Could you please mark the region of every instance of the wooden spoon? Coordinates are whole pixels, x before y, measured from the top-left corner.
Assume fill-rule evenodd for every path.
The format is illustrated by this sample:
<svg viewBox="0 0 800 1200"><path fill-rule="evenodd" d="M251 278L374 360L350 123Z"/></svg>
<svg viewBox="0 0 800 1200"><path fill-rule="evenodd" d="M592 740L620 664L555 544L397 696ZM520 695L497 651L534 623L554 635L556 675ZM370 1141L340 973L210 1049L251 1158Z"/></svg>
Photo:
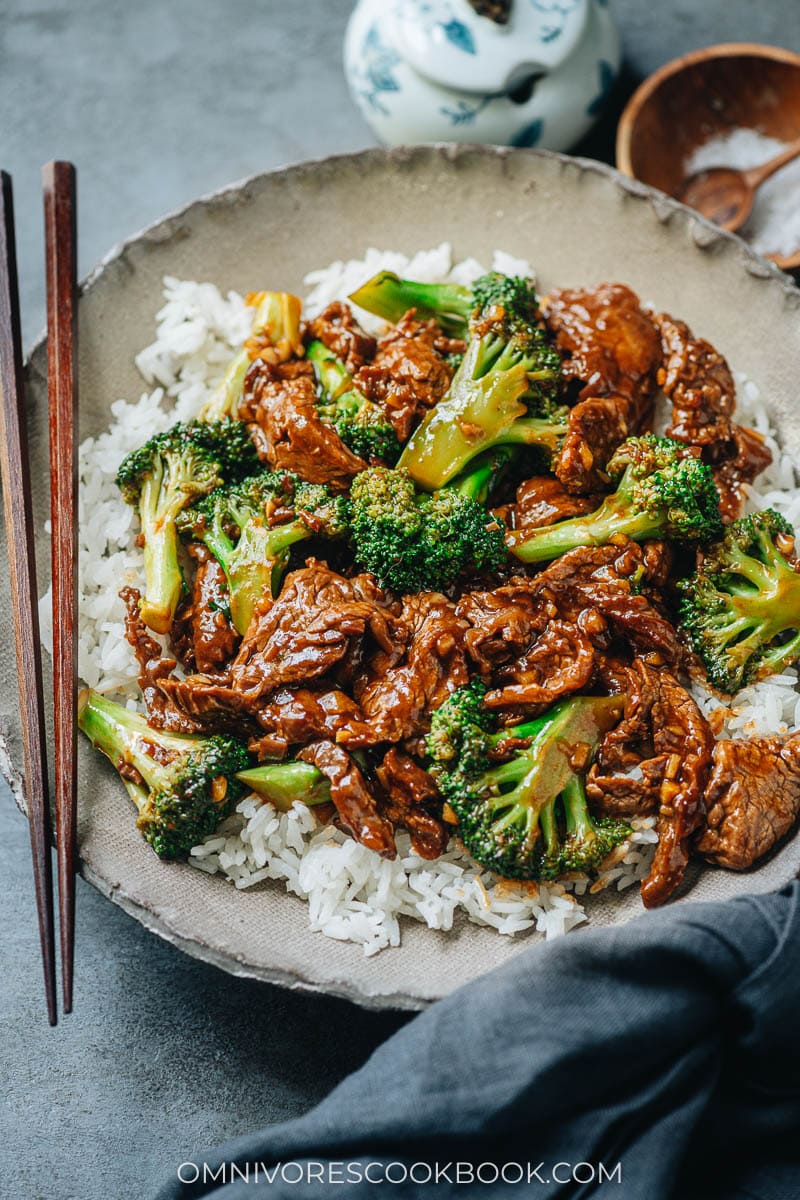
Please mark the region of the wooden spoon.
<svg viewBox="0 0 800 1200"><path fill-rule="evenodd" d="M726 167L711 168L695 173L686 179L677 193L677 198L726 230L733 231L740 229L750 215L756 191L764 181L800 155L800 137L787 145L782 152L762 165L743 171Z"/></svg>

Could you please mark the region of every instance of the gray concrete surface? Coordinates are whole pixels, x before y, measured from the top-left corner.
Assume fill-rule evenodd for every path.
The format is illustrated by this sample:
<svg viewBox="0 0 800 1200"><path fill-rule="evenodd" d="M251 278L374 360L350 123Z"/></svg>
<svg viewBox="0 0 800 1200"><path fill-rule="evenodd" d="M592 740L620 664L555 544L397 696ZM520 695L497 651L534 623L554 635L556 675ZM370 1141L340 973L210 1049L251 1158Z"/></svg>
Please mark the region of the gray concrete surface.
<svg viewBox="0 0 800 1200"><path fill-rule="evenodd" d="M102 1200L151 1195L156 1182L195 1149L307 1109L397 1027L403 1018L362 1013L344 1003L289 993L222 975L158 941L86 885L79 885L76 1011L51 1032L44 1021L26 828L5 789L0 796L0 1031L0 1195L22 1200ZM351 0L296 0L292 3L194 0L0 0L0 164L15 176L25 341L30 342L44 323L39 166L50 157L72 158L80 168L80 268L85 272L113 243L190 198L240 176L289 161L370 145L370 133L350 102L340 70L340 44ZM800 50L800 5L788 0L664 0L658 5L635 0L610 0L623 29L628 67L618 102L638 78L678 53L721 40L766 41ZM598 156L610 156L612 118L581 147Z"/></svg>

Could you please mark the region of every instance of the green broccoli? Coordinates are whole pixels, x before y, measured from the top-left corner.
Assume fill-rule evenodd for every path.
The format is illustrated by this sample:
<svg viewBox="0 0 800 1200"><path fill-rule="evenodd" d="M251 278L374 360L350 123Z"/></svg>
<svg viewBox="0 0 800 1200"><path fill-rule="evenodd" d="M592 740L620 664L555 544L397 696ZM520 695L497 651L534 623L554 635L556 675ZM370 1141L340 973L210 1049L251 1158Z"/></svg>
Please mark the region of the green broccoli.
<svg viewBox="0 0 800 1200"><path fill-rule="evenodd" d="M280 811L289 811L295 802L301 802L311 807L331 802L330 780L317 767L298 760L288 760L279 762L267 763L238 773L237 778L244 785L271 803Z"/></svg>
<svg viewBox="0 0 800 1200"><path fill-rule="evenodd" d="M414 309L421 319L433 317L448 336L461 337L466 331L469 318L476 304L473 290L454 284L427 284L401 278L392 271L385 270L376 274L349 297L351 302L371 313L396 324L408 310Z"/></svg>
<svg viewBox="0 0 800 1200"><path fill-rule="evenodd" d="M510 550L524 563L549 561L576 547L603 545L620 535L639 541L655 538L667 538L682 542L707 541L718 536L722 528L718 494L711 469L697 458L685 457L686 447L673 439L648 434L626 440L614 454L606 469L617 489L593 512L529 532L523 529L509 533L507 540Z"/></svg>
<svg viewBox="0 0 800 1200"><path fill-rule="evenodd" d="M180 533L206 545L223 568L229 586L231 619L237 631L242 634L246 632L256 606L267 591L277 596L293 544L315 537L336 538L342 536L347 530L347 503L343 497L333 496L323 484L308 484L288 472L262 472L233 485L217 489L181 514L178 523Z"/></svg>
<svg viewBox="0 0 800 1200"><path fill-rule="evenodd" d="M468 852L482 866L506 878L553 880L569 871L594 872L612 850L630 836L630 827L620 820L593 819L588 810L583 779L602 734L615 726L623 710L623 697L576 697L563 701L535 720L493 732L495 721L480 705L486 687L475 679L466 687L455 691L433 716L427 747L438 786L457 819L459 834Z"/></svg>
<svg viewBox="0 0 800 1200"><path fill-rule="evenodd" d="M246 374L256 357L262 357L281 362L303 354L303 344L300 329L302 303L299 298L288 293L272 292L262 292L248 295L248 303L255 308L251 337L231 362L221 382L198 415L201 421L219 420L225 417L237 419Z"/></svg>
<svg viewBox="0 0 800 1200"><path fill-rule="evenodd" d="M140 448L126 456L119 468L116 481L126 502L136 507L140 519L144 561L145 587L141 605L142 618L149 627L159 633L169 632L184 585L178 554L176 520L181 511L227 480L240 478L258 465L257 452L245 425L226 419L219 422L179 424L153 437Z"/></svg>
<svg viewBox="0 0 800 1200"><path fill-rule="evenodd" d="M466 337L470 319L476 309L485 309L498 305L513 311L529 325L538 321L538 300L532 280L507 276L497 272L490 272L476 279L471 288L451 283L422 283L401 278L392 271L385 270L376 274L348 298L353 304L396 324L408 310L414 309L420 318L434 318L446 334L456 337Z"/></svg>
<svg viewBox="0 0 800 1200"><path fill-rule="evenodd" d="M431 491L441 487L468 468L473 457L499 445L533 448L550 459L558 452L567 429L567 409L558 403L561 372L560 358L536 320L536 298L528 281L493 275L475 284L475 298L481 305L472 312L468 347L445 396L429 410L403 450L399 463L422 489Z"/></svg>
<svg viewBox="0 0 800 1200"><path fill-rule="evenodd" d="M499 454L476 463L474 472L435 493L418 493L410 476L403 469L372 468L357 475L352 483L350 522L354 556L359 565L374 574L382 585L400 594L444 589L464 572L496 571L505 562L504 526L482 506L503 462Z"/></svg>
<svg viewBox="0 0 800 1200"><path fill-rule="evenodd" d="M800 658L800 578L794 557L794 530L778 512L768 509L732 522L719 542L708 550L696 572L679 585L683 593L679 607L680 619L694 650L701 658L712 685L731 694L758 677L776 673Z"/></svg>
<svg viewBox="0 0 800 1200"><path fill-rule="evenodd" d="M125 786L139 813L137 827L159 856L165 859L185 857L192 848L213 832L245 791L236 777L251 761L244 744L231 737L183 735L152 729L143 716L119 705L94 691L87 689L80 693L78 700L78 726L121 774Z"/></svg>
<svg viewBox="0 0 800 1200"><path fill-rule="evenodd" d="M391 466L398 460L401 448L396 434L382 407L365 397L355 386L342 361L320 341L314 341L308 346L307 357L313 364L321 396L317 407L323 421L331 425L352 452L367 461L378 459Z"/></svg>

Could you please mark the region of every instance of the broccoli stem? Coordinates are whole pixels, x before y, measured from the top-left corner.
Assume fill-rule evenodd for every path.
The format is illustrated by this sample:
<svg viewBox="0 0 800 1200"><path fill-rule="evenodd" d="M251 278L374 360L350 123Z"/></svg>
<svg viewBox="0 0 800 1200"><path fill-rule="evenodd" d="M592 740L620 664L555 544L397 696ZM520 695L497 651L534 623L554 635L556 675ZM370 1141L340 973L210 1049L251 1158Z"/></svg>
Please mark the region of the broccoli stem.
<svg viewBox="0 0 800 1200"><path fill-rule="evenodd" d="M371 313L393 323L397 323L409 309L415 309L419 318L435 318L446 334L459 337L466 335L469 317L475 305L472 290L453 284L428 284L402 279L393 272L387 270L379 272L348 297L351 302Z"/></svg>
<svg viewBox="0 0 800 1200"><path fill-rule="evenodd" d="M467 471L450 482L448 488L458 492L464 496L485 505L496 485L500 474L516 455L512 447L501 446L487 452L469 466Z"/></svg>
<svg viewBox="0 0 800 1200"><path fill-rule="evenodd" d="M296 297L288 293L264 292L259 295L252 326L252 336L267 333L279 359L284 361L293 355L302 353L302 341L300 337L300 321L303 303ZM206 422L230 417L238 420L238 409L242 397L245 377L256 356L245 346L231 361L222 380L199 414L199 419Z"/></svg>
<svg viewBox="0 0 800 1200"><path fill-rule="evenodd" d="M311 529L299 519L271 529L249 524L245 528L236 546L229 542L227 552L223 546L219 547L222 552L219 558L225 570L231 597L231 617L235 628L242 636L246 633L256 607L268 589L274 597L278 593L292 545L312 537ZM206 545L217 555L216 543L220 543L225 535L219 533L207 539Z"/></svg>
<svg viewBox="0 0 800 1200"><path fill-rule="evenodd" d="M313 765L298 761L276 763L270 763L238 773L236 778L247 787L271 803L278 811L288 812L296 802L301 802L311 807L330 802L330 783L327 777Z"/></svg>
<svg viewBox="0 0 800 1200"><path fill-rule="evenodd" d="M550 561L575 548L604 545L617 535L623 535L636 542L659 536L663 530L663 515L658 512L638 512L633 509L630 501L620 490L605 499L595 512L556 523L530 533L523 530L510 532L507 538L509 548L523 563L532 563Z"/></svg>
<svg viewBox="0 0 800 1200"><path fill-rule="evenodd" d="M336 399L340 393L346 392L352 384L352 379L339 357L320 340L314 340L307 348L306 357L313 365L317 379L327 399Z"/></svg>
<svg viewBox="0 0 800 1200"><path fill-rule="evenodd" d="M172 749L177 754L185 754L188 748L202 740L199 736L174 734L160 729L156 735L142 715L124 708L93 690L85 689L78 696L77 725L99 751L105 754L118 771L121 765L131 765L141 776L150 790L157 791L163 786L166 776L164 765L153 754L153 750L161 748ZM140 807L147 797L142 788L125 779L126 786Z"/></svg>
<svg viewBox="0 0 800 1200"><path fill-rule="evenodd" d="M561 796L564 810L566 835L575 835L582 840L591 840L595 835L594 826L588 808L583 779L578 775L573 775L566 785Z"/></svg>
<svg viewBox="0 0 800 1200"><path fill-rule="evenodd" d="M143 560L145 587L140 607L143 620L148 627L161 634L168 633L184 586L184 579L179 565L178 542L175 518L180 508L180 491L176 489L175 502L164 505L162 496L164 485L163 470L159 468L143 481L139 509L142 536L144 541Z"/></svg>

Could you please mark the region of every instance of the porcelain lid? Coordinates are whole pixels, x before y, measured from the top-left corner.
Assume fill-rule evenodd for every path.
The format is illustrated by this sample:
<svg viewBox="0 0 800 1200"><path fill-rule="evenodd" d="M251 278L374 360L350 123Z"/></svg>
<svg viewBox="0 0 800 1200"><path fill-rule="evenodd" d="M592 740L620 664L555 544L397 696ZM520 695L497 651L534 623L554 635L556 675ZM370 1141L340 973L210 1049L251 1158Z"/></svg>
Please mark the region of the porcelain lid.
<svg viewBox="0 0 800 1200"><path fill-rule="evenodd" d="M400 55L418 71L437 83L460 90L484 93L507 92L538 70L549 70L569 57L583 33L588 14L589 0L513 0L509 22L503 25L477 13L468 0L393 0L386 15L388 39Z"/></svg>

